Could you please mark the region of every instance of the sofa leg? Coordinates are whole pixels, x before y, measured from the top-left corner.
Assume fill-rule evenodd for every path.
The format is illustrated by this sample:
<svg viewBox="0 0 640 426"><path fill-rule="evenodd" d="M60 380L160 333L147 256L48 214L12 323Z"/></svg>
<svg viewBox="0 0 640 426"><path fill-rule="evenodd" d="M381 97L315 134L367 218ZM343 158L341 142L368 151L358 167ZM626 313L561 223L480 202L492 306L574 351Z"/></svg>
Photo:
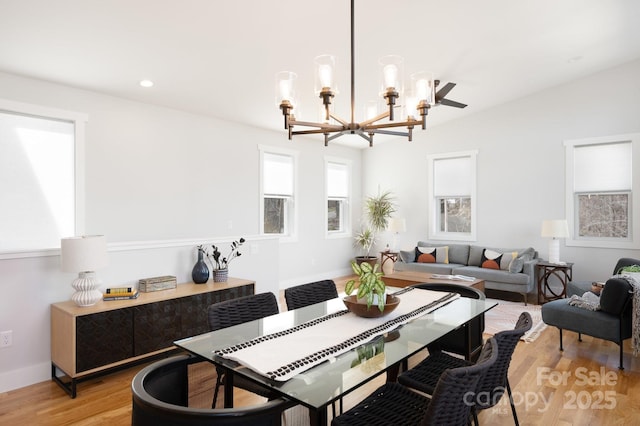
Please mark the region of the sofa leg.
<svg viewBox="0 0 640 426"><path fill-rule="evenodd" d="M563 351L563 333L561 328L559 328L560 345L560 351Z"/></svg>
<svg viewBox="0 0 640 426"><path fill-rule="evenodd" d="M619 370L624 370L623 363L623 342L621 341L619 345Z"/></svg>
<svg viewBox="0 0 640 426"><path fill-rule="evenodd" d="M578 341L581 342L582 342L582 337L581 333L578 333Z"/></svg>
<svg viewBox="0 0 640 426"><path fill-rule="evenodd" d="M524 305L527 306L527 293L522 293L524 300Z"/></svg>

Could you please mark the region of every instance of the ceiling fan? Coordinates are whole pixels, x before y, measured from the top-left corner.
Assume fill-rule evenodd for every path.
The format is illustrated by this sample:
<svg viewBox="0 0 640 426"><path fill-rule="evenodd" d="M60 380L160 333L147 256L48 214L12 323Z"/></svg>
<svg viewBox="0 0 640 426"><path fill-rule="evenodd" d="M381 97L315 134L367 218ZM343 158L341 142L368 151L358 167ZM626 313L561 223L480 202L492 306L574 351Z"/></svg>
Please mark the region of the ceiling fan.
<svg viewBox="0 0 640 426"><path fill-rule="evenodd" d="M449 82L436 92L435 99L435 105L444 105L459 108L465 108L467 105L459 102L450 100L445 98L448 93L456 86L456 83ZM440 85L440 80L435 80L434 84L436 88Z"/></svg>

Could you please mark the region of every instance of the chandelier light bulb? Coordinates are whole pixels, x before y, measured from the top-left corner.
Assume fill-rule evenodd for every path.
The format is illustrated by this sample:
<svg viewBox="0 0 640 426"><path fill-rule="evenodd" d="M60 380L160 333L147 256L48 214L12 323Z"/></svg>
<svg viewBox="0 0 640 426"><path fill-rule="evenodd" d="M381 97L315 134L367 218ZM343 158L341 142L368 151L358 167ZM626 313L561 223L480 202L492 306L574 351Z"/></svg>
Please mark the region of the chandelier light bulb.
<svg viewBox="0 0 640 426"><path fill-rule="evenodd" d="M384 81L386 88L393 88L397 87L398 75L398 67L394 64L389 64L384 66L383 71L384 77Z"/></svg>
<svg viewBox="0 0 640 426"><path fill-rule="evenodd" d="M330 66L325 64L320 64L322 65L319 65L318 71L320 82L323 88L324 87L331 88L332 84L332 70Z"/></svg>
<svg viewBox="0 0 640 426"><path fill-rule="evenodd" d="M420 79L416 81L416 88L417 98L423 100L428 99L430 90L428 81L424 79Z"/></svg>

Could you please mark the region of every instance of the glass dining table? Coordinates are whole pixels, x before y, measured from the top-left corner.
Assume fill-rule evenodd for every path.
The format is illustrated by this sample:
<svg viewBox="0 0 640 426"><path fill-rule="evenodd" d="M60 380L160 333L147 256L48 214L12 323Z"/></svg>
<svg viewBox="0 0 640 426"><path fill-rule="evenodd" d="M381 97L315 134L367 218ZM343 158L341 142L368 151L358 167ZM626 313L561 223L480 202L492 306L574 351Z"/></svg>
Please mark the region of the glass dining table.
<svg viewBox="0 0 640 426"><path fill-rule="evenodd" d="M383 373L395 374L401 364L439 338L453 330L464 325L497 305L495 301L481 300L457 297L427 313L416 317L367 341L329 358L285 380L275 380L221 354L222 350L269 336L287 335L290 330L336 315L354 315L350 313L343 314L346 308L341 298L335 299L238 325L175 341L175 345L199 357L225 369L228 375L224 390L226 407L233 407L233 375L240 375L263 385L289 399L310 409L311 425L325 425L328 421L327 410L328 406ZM282 344L277 351L288 352L287 344Z"/></svg>

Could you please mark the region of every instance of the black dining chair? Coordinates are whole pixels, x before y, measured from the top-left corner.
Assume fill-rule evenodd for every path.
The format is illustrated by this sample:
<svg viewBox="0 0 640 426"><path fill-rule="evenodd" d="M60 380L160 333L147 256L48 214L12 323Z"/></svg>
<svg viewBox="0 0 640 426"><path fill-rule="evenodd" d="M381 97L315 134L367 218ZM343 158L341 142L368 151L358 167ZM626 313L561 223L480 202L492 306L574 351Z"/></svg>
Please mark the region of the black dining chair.
<svg viewBox="0 0 640 426"><path fill-rule="evenodd" d="M144 368L134 376L131 387L132 393L132 407L131 422L132 426L187 426L210 425L227 426L238 425L277 426L282 424L282 415L283 411L293 406L292 402L282 398L274 399L264 403L240 408L210 409L188 407L189 388L188 367L191 363L202 362L198 358L187 355L179 355L155 362Z"/></svg>
<svg viewBox="0 0 640 426"><path fill-rule="evenodd" d="M299 285L285 289L284 293L287 309L291 310L300 308L317 303L339 297L334 280L323 280L320 281Z"/></svg>
<svg viewBox="0 0 640 426"><path fill-rule="evenodd" d="M506 390L508 395L515 423L519 424L508 378L508 371L512 355L519 340L532 326L532 318L528 312L522 312L513 330L507 330L496 333L493 337L497 343L498 351L498 357L495 363L488 370L479 383L477 392L482 394L483 398L477 398L474 402L473 416L476 424L479 424L477 418L477 412L494 406L499 402ZM439 376L448 369L471 365L471 362L440 351L434 353L430 353L428 357L413 368L401 374L398 378L398 382L408 387L430 395L434 393L437 385Z"/></svg>
<svg viewBox="0 0 640 426"><path fill-rule="evenodd" d="M439 351L440 350L462 355L468 360L474 360L478 355L483 344L483 334L485 326L485 322L484 315L480 315L469 322L448 333L428 346L429 352ZM413 286L413 287L430 290L454 293L460 294L463 297L481 300L485 300L485 294L481 291L472 287L458 284L446 283L421 283Z"/></svg>
<svg viewBox="0 0 640 426"><path fill-rule="evenodd" d="M262 318L279 313L277 299L273 293L268 292L242 297L221 302L210 305L207 312L210 331L213 331L233 326ZM234 386L251 392L270 399L278 397L278 394L250 380L235 374L233 382ZM212 408L216 407L217 400L220 387L224 385L226 380L223 367L216 367L217 377L212 404Z"/></svg>
<svg viewBox="0 0 640 426"><path fill-rule="evenodd" d="M490 337L484 345L476 364L449 369L441 373L431 399L395 382L389 382L379 388L354 407L332 420L332 426L343 426L401 425L405 426L418 425L429 425L468 426L470 418L472 403L478 383L487 371L496 361L498 357L498 349L496 340Z"/></svg>

